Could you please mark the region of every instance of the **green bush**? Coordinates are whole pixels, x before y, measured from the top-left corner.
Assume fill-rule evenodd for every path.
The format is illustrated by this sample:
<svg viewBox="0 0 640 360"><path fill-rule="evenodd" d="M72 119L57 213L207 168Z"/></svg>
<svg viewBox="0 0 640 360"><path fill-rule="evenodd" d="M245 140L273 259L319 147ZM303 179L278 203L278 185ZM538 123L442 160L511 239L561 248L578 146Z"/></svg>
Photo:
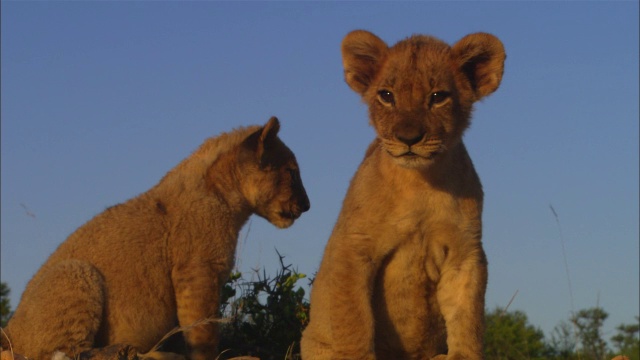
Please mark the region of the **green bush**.
<svg viewBox="0 0 640 360"><path fill-rule="evenodd" d="M268 277L263 269L262 274L256 270L258 280L254 281L245 281L240 273L233 273L222 292L221 313L223 318L228 320L221 325L221 338L219 348L223 352L219 359L226 359L237 356L253 356L258 357L262 360L290 360L299 359L299 343L302 331L309 321L309 302L305 298L305 291L301 286L296 286L297 282L307 276L292 269L292 264L285 265L283 256L278 253L281 267L273 278Z"/></svg>
<svg viewBox="0 0 640 360"><path fill-rule="evenodd" d="M0 282L0 327L5 327L8 321L12 314L9 298L10 290L8 286L5 282Z"/></svg>
<svg viewBox="0 0 640 360"><path fill-rule="evenodd" d="M526 314L521 311L514 311L508 312L504 309L500 308L496 308L495 310L487 312L485 318L486 323L485 346L485 359L496 360L541 359L547 358L547 348L544 342L544 335L542 331L529 323Z"/></svg>

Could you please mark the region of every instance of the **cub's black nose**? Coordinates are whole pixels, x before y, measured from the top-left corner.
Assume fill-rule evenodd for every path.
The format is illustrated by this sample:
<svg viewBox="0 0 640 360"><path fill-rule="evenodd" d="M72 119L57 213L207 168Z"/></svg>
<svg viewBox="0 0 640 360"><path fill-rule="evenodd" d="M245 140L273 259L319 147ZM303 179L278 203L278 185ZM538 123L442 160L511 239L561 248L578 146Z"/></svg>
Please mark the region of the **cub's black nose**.
<svg viewBox="0 0 640 360"><path fill-rule="evenodd" d="M398 133L397 135L396 133L396 138L400 141L409 146L411 146L417 143L422 140L425 134L424 133L414 134L402 134Z"/></svg>
<svg viewBox="0 0 640 360"><path fill-rule="evenodd" d="M304 212L308 211L310 208L310 202L307 196L305 195L303 199L300 201L299 206L301 211Z"/></svg>

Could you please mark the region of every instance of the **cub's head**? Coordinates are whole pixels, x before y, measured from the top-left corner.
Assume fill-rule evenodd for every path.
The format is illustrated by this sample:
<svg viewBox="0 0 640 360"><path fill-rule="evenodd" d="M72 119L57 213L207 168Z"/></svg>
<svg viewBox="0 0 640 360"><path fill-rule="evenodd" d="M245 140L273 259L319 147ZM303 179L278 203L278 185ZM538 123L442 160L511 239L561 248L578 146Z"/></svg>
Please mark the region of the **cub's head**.
<svg viewBox="0 0 640 360"><path fill-rule="evenodd" d="M310 208L310 203L301 179L298 164L293 153L277 136L280 126L277 117L272 117L264 126L247 137L241 147L239 173L241 191L255 213L264 218L279 228L285 228L291 226L296 219Z"/></svg>
<svg viewBox="0 0 640 360"><path fill-rule="evenodd" d="M464 131L468 127L473 103L495 91L501 82L505 57L505 51L499 39L490 34L480 33L468 35L451 47L442 41L429 36L415 35L389 48L380 38L369 32L358 30L348 34L342 42L342 55L346 81L353 90L360 94L369 107L370 120L376 131L382 148L402 166L413 168L423 168L436 161L440 155L460 142Z"/></svg>

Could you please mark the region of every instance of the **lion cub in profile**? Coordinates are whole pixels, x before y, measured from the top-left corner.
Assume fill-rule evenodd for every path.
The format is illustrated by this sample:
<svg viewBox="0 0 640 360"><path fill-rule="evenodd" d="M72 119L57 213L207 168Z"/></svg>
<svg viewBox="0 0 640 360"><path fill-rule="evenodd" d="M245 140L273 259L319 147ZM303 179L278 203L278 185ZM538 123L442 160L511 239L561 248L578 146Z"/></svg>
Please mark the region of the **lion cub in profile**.
<svg viewBox="0 0 640 360"><path fill-rule="evenodd" d="M301 345L303 360L338 359L482 359L484 298L487 279L487 263L481 242L482 187L462 140L463 131L468 127L473 103L495 91L501 82L505 53L502 43L494 36L482 33L468 35L451 47L434 37L415 35L390 47L373 34L365 31L353 31L342 42L342 52L346 82L369 105L370 121L377 133L351 183L312 288L310 323L304 332Z"/></svg>
<svg viewBox="0 0 640 360"><path fill-rule="evenodd" d="M262 127L256 126L243 128L209 139L189 157L172 170L152 189L122 204L109 208L78 229L56 250L28 284L14 315L5 329L16 353L37 359L50 358L52 353L58 350L73 358L83 351L114 344L134 345L139 352L147 352L170 330L178 325L186 326L204 318L218 316L220 289L226 281L233 265L238 234L250 215L256 213L280 228L287 228L310 207L294 155L278 137L279 123L274 116ZM218 340L217 328L212 324L195 327L185 335L192 359L214 359Z"/></svg>

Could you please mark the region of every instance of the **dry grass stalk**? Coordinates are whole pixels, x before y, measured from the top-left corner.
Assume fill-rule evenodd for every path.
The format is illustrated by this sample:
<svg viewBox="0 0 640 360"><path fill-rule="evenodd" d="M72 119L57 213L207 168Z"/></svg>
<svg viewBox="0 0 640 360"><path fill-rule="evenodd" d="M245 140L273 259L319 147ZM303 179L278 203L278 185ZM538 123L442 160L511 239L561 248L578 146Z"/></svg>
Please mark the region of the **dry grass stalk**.
<svg viewBox="0 0 640 360"><path fill-rule="evenodd" d="M177 327L173 329L163 336L161 340L156 343L149 352L142 354L138 354L141 359L153 359L155 355L159 354L157 350L159 349L163 342L170 338L172 336L180 332L185 332L190 330L195 327L213 323L221 323L228 322L228 319L222 319L210 317L199 320L190 325L182 327ZM175 359L185 358L180 356ZM166 355L162 357L166 359Z"/></svg>
<svg viewBox="0 0 640 360"><path fill-rule="evenodd" d="M28 360L28 359L21 355L17 354L14 353L11 341L5 331L1 328L0 329L1 334L2 332L2 336L6 338L9 345L9 350L4 350L1 346L0 349L0 360Z"/></svg>
<svg viewBox="0 0 640 360"><path fill-rule="evenodd" d="M190 325L182 327L177 327L167 333L149 352L142 354L137 353L133 347L125 345L114 345L103 348L90 350L82 353L75 360L137 360L152 359L175 360L186 359L182 355L163 352L156 352L162 343L175 334L187 331L195 327L213 323L219 323L228 322L228 319L206 318L198 321ZM1 333L8 341L10 349L6 350L0 348L1 354L0 360L31 360L23 356L15 353L11 347L11 342L5 332L0 328ZM69 359L65 354L58 352L52 358L52 360L64 360ZM259 360L259 358L244 356L232 358L228 360Z"/></svg>

